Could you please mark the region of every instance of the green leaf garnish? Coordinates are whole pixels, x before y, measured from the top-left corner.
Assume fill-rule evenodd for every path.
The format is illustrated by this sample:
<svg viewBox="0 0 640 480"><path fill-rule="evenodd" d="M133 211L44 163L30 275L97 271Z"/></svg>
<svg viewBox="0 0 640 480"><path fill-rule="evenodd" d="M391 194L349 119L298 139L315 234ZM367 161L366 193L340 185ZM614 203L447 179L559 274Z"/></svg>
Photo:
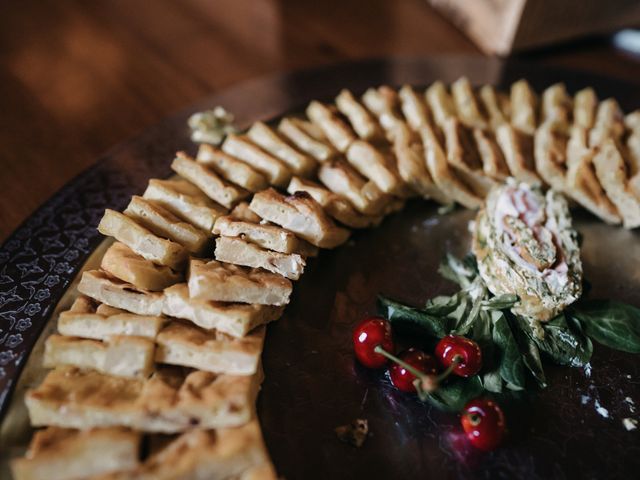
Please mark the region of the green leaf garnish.
<svg viewBox="0 0 640 480"><path fill-rule="evenodd" d="M611 348L631 353L640 353L640 309L630 305L610 300L595 300L583 302L569 309L569 314L578 320L587 335L598 342Z"/></svg>

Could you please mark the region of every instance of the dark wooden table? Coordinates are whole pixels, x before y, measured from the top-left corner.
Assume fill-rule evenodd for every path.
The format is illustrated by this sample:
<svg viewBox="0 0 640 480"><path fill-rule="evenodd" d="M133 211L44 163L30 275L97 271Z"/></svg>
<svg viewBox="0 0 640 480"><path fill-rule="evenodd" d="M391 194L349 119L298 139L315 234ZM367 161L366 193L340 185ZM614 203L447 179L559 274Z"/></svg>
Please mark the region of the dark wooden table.
<svg viewBox="0 0 640 480"><path fill-rule="evenodd" d="M84 1L24 0L3 3L0 9L0 239L4 240L32 211L111 146L138 133L164 117L217 90L257 75L353 59L394 54L424 55L448 53L481 54L471 42L421 0L314 1L288 0L104 0ZM541 63L579 68L635 81L640 77L640 61L616 52L605 37L523 56Z"/></svg>

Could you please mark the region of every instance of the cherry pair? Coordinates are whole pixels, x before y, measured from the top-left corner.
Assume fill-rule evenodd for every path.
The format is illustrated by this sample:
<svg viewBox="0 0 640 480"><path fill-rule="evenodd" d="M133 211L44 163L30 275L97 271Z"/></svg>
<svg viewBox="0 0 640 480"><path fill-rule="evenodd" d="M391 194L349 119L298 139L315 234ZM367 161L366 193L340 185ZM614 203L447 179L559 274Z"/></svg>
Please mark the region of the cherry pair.
<svg viewBox="0 0 640 480"><path fill-rule="evenodd" d="M393 363L389 368L389 376L394 386L403 391L416 392L416 381L420 380L420 386L427 391L434 391L442 380L452 373L462 377L469 377L478 373L483 365L481 351L477 343L465 337L452 335L446 336L439 341L435 350L436 359L416 348L411 348L395 356L390 322L380 317L369 317L360 322L353 333L354 348L357 359L365 366L371 368L382 368L390 359ZM467 404L461 414L461 423L467 437L474 446L483 450L491 450L498 446L502 440L505 430L504 416L499 406L490 399L475 399ZM438 363L446 370L438 376Z"/></svg>

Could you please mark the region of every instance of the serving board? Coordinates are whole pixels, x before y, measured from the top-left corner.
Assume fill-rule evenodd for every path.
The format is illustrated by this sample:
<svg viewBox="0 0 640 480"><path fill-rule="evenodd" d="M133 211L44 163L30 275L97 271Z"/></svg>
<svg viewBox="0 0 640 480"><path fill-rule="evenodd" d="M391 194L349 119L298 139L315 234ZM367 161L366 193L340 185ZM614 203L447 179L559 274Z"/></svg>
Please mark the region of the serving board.
<svg viewBox="0 0 640 480"><path fill-rule="evenodd" d="M454 286L439 277L436 266L446 252L462 255L469 249L468 223L474 213L463 210L440 216L434 203L412 200L403 212L389 217L375 230L357 232L349 243L310 262L282 319L269 327L263 359L266 377L258 403L258 415L276 468L284 478L511 478L634 477L640 466L640 430L626 431L621 420L640 417L640 363L637 358L596 345L590 369L546 368L550 387L534 396L504 401L511 435L506 445L494 453L481 454L464 443L456 415L442 413L392 388L383 373L364 370L353 361L350 333L356 320L375 311L375 297L380 293L417 305L436 294L453 292ZM31 217L0 247L0 415L7 412L11 393L36 342L63 293L102 239L95 228L105 208L124 209L131 195L142 192L149 178L170 176L169 165L175 150L195 151L185 121L192 112L220 105L234 113L239 127L302 109L310 99L332 99L342 87L361 93L366 87L382 84L423 86L439 79L449 83L464 74L475 84L490 83L503 87L524 76L538 91L557 81L565 81L570 91L593 85L600 97L615 96L626 111L640 106L640 90L631 85L578 72L553 70L535 65L465 57L445 57L433 59L385 59L346 64L259 79L216 94L116 148L65 187ZM611 298L640 305L635 293L640 285L640 245L637 234L603 224L584 212L575 212L575 224L584 237L583 258L592 298ZM333 429L356 418L368 418L372 434L360 450L338 442ZM420 346L420 339L407 340Z"/></svg>

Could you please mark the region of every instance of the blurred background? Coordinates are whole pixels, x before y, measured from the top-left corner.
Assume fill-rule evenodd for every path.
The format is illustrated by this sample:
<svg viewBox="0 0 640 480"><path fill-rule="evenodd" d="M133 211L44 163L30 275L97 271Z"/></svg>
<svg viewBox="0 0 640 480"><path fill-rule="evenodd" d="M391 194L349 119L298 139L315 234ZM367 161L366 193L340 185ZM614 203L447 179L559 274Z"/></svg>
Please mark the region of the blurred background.
<svg viewBox="0 0 640 480"><path fill-rule="evenodd" d="M507 55L545 65L561 66L606 74L638 84L640 76L640 56L632 52L639 42L636 32L620 29L640 25L640 3L636 0L583 1L571 0L204 0L23 0L2 2L0 9L0 241L4 240L36 207L113 145L135 135L165 117L218 90L259 75L356 59L394 55L419 56L440 54Z"/></svg>

